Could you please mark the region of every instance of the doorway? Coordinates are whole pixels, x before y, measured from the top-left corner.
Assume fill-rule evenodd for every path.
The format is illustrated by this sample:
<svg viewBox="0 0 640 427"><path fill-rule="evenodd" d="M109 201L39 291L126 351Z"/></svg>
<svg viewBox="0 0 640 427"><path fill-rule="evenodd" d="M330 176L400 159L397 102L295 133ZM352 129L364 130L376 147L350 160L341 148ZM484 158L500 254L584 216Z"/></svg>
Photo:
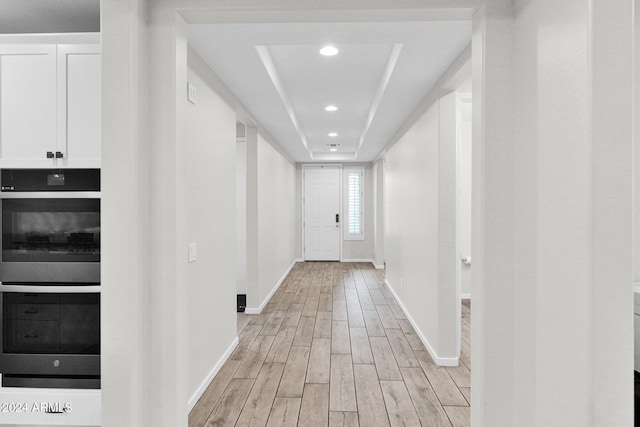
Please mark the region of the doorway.
<svg viewBox="0 0 640 427"><path fill-rule="evenodd" d="M337 165L322 165L318 166L304 165L303 170L303 247L304 259L308 261L340 261L341 211L341 167Z"/></svg>

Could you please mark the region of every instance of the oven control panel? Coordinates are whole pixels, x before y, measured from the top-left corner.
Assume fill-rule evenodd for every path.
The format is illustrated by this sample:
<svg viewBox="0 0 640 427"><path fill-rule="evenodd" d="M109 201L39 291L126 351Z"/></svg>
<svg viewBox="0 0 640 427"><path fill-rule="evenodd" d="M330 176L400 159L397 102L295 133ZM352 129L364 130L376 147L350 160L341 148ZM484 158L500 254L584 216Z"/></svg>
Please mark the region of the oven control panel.
<svg viewBox="0 0 640 427"><path fill-rule="evenodd" d="M59 191L72 192L100 192L100 169L3 169L0 178L0 192L55 192Z"/></svg>

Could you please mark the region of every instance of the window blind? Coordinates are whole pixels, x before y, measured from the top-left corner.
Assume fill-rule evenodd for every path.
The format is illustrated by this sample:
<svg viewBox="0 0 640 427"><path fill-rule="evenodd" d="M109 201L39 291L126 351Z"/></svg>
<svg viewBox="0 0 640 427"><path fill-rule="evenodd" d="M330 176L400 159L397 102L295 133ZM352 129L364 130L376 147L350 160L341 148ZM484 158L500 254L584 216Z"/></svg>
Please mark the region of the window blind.
<svg viewBox="0 0 640 427"><path fill-rule="evenodd" d="M348 218L348 234L352 236L357 236L362 235L362 173L359 171L350 171L348 174L347 190L348 194L348 210L347 214Z"/></svg>

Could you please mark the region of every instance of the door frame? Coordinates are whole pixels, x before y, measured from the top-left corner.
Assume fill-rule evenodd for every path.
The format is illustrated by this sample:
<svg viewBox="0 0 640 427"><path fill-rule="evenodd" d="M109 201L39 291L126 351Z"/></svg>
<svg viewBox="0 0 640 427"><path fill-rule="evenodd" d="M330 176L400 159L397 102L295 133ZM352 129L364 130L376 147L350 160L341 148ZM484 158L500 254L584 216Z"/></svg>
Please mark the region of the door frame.
<svg viewBox="0 0 640 427"><path fill-rule="evenodd" d="M339 262L342 262L343 258L343 224L344 220L343 207L343 165L340 163L311 163L309 164L302 164L301 183L301 257L303 262L306 262L305 233L305 171L308 169L313 169L329 167L338 168L340 185L339 186L339 211L341 218L339 225Z"/></svg>
<svg viewBox="0 0 640 427"><path fill-rule="evenodd" d="M462 103L472 103L472 92L461 91L456 94L456 183L455 187L456 195L455 221L456 267L456 353L459 359L461 351L461 315L462 293L462 258L461 225L462 221L461 214L461 201L462 197L461 193L462 177L461 165L462 155L462 141L461 137L462 127ZM471 200L471 207L473 210L473 200ZM468 232L472 233L471 228Z"/></svg>

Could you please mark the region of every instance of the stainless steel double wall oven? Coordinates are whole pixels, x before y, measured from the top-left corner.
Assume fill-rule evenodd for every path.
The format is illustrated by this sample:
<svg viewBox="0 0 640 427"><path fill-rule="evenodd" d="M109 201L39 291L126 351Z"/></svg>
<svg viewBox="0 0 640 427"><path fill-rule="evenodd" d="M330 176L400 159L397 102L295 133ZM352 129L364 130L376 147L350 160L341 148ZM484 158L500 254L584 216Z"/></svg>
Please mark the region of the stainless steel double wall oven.
<svg viewBox="0 0 640 427"><path fill-rule="evenodd" d="M2 339L0 350L0 369L3 387L100 388L100 169L66 169L62 170L22 169L1 170L0 221L2 239L0 261L0 316Z"/></svg>

